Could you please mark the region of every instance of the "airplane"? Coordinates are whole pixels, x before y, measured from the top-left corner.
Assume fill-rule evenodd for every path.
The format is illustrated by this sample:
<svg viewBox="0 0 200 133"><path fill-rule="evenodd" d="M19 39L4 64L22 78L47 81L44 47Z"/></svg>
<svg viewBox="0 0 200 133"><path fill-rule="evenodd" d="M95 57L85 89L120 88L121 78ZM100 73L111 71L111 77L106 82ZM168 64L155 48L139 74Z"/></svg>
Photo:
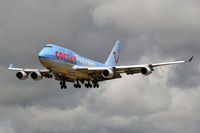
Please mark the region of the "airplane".
<svg viewBox="0 0 200 133"><path fill-rule="evenodd" d="M155 67L182 63L191 62L193 58L193 56L188 60L159 63L139 65L118 66L120 50L120 42L121 41L117 40L106 62L102 63L85 58L70 50L63 47L52 44L46 44L43 49L39 52L38 57L40 62L46 69L34 69L18 68L14 68L12 64L7 68L12 71L16 71L16 77L21 80L27 79L29 75L32 79L37 81L46 78L54 78L60 82L61 89L66 89L67 87L66 82L70 82L74 83L74 88L81 88L81 83L87 88L99 88L99 82L115 79L122 78L121 74L126 73L127 75L131 75L135 74L140 73L147 76L153 73Z"/></svg>

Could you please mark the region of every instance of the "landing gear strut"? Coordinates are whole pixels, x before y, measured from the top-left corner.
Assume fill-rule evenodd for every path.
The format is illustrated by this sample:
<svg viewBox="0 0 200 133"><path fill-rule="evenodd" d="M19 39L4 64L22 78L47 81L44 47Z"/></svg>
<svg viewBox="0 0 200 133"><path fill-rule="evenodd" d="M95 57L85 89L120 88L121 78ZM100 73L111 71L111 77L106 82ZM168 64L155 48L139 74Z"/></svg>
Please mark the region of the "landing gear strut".
<svg viewBox="0 0 200 133"><path fill-rule="evenodd" d="M65 81L61 81L60 83L61 87L61 89L67 89L67 86Z"/></svg>

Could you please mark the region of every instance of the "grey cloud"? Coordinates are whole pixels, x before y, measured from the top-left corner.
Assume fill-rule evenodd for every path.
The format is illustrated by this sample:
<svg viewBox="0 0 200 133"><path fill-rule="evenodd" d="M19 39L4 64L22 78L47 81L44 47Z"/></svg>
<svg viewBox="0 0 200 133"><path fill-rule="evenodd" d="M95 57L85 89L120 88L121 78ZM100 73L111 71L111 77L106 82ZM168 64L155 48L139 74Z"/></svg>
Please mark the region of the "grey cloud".
<svg viewBox="0 0 200 133"><path fill-rule="evenodd" d="M19 106L10 107L2 106L0 108L0 114L3 118L9 120L11 123L11 128L18 132L51 132L95 132L102 132L106 133L111 132L120 132L120 131L129 133L132 132L182 132L186 133L189 132L198 132L199 112L200 106L198 105L199 97L199 88L187 91L183 91L177 88L172 88L165 85L167 73L169 72L170 68L159 70L165 74L158 73L151 77L146 79L138 75L133 83L133 77L131 76L125 78L120 81L105 84L102 89L94 89L89 91L86 97L82 98L82 102L75 107L71 108L65 107L67 108L62 109L55 106L49 107L35 105L23 108ZM119 87L123 84L126 83L125 87Z"/></svg>
<svg viewBox="0 0 200 133"><path fill-rule="evenodd" d="M86 133L95 132L100 133L121 132L130 133L134 132L149 133L157 132L166 133L171 132L198 133L200 117L199 112L200 108L199 103L200 92L198 79L199 79L200 69L199 54L200 46L199 42L200 28L199 24L200 18L199 12L200 3L196 0L169 0L163 1L155 0L151 1L147 0L142 1L134 0L112 0L108 1L104 0L56 0L31 0L27 1L23 0L14 1L10 0L0 0L0 15L1 19L0 28L0 61L1 59L0 70L1 74L0 79L0 132L13 133L60 133L69 132L74 133L81 132ZM105 61L114 43L119 39L122 43L120 64L138 64L186 59L193 55L195 56L194 62L182 65L173 66L160 68L156 68L153 74L148 77L140 75L126 76L122 79L101 83L101 88L97 89L90 89L82 88L76 91L69 83L69 90L65 91L60 90L57 81L49 80L44 80L36 82L29 79L25 81L20 81L15 78L15 73L7 70L9 63L13 63L15 66L33 68L38 67L42 67L38 62L37 54L46 43L52 43L69 48L86 57L103 62Z"/></svg>

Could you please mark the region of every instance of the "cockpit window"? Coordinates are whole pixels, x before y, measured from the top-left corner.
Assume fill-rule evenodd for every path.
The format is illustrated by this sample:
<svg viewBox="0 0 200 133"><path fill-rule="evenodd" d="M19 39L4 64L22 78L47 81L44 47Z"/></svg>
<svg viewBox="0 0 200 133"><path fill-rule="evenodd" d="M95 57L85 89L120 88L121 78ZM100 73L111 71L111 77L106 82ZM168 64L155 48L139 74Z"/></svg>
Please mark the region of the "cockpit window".
<svg viewBox="0 0 200 133"><path fill-rule="evenodd" d="M52 46L46 45L48 46L44 46L47 47L52 48Z"/></svg>

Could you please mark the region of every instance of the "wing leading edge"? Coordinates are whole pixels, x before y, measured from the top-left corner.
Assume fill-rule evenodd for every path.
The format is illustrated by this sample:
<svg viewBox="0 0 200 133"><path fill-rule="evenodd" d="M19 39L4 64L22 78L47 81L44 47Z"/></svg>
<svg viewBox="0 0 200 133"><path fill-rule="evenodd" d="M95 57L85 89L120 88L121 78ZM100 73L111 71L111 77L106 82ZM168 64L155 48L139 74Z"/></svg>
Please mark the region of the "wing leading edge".
<svg viewBox="0 0 200 133"><path fill-rule="evenodd" d="M14 69L13 64L10 64L8 68L9 70L14 71L23 71L28 74L32 72L36 72L45 73L50 73L50 71L46 69L33 69L19 68L15 68Z"/></svg>

